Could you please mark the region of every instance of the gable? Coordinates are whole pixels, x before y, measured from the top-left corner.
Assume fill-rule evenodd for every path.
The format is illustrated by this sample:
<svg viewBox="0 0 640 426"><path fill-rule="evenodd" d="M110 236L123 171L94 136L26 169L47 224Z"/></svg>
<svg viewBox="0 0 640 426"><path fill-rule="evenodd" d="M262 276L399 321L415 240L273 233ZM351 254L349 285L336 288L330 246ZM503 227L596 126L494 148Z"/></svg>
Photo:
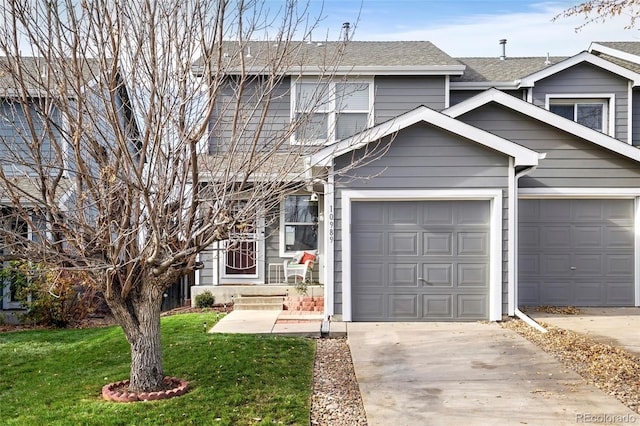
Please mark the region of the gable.
<svg viewBox="0 0 640 426"><path fill-rule="evenodd" d="M497 103L491 102L457 117L468 124L476 126L533 150L546 153L546 157L531 174L521 179L520 186L527 187L633 187L640 185L640 169L637 162L611 151L571 133L558 128Z"/></svg>

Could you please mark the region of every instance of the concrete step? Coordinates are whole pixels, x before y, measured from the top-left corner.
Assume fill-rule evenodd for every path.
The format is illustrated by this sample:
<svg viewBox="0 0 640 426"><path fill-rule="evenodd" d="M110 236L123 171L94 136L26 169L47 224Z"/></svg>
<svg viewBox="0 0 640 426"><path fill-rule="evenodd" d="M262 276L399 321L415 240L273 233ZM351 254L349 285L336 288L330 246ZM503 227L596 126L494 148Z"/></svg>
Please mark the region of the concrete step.
<svg viewBox="0 0 640 426"><path fill-rule="evenodd" d="M234 299L234 310L282 310L283 308L284 296L242 296Z"/></svg>
<svg viewBox="0 0 640 426"><path fill-rule="evenodd" d="M269 304L261 303L257 304L247 303L239 305L238 304L234 305L234 310L282 310L282 303L276 304Z"/></svg>

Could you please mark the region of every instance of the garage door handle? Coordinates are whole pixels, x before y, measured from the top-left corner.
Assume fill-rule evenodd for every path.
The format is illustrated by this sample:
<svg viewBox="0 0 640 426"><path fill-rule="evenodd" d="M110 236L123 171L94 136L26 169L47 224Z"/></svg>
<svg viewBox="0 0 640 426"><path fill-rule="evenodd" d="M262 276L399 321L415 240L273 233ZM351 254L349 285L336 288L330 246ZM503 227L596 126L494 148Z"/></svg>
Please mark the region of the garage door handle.
<svg viewBox="0 0 640 426"><path fill-rule="evenodd" d="M578 268L574 266L573 266L569 268L571 269L569 270L575 270Z"/></svg>
<svg viewBox="0 0 640 426"><path fill-rule="evenodd" d="M428 284L429 284L428 281L421 277L418 277L417 279L419 282L422 281Z"/></svg>

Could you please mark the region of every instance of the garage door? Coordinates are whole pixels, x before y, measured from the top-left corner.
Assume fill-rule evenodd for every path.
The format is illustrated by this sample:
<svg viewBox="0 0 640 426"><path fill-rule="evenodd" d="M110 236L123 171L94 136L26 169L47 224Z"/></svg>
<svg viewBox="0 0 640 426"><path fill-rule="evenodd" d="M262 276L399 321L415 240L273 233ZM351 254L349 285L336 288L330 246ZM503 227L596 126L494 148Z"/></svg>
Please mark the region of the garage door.
<svg viewBox="0 0 640 426"><path fill-rule="evenodd" d="M632 306L634 302L634 258L633 215L634 209L632 200L519 200L519 286L518 295L520 305L527 306L553 305L558 306Z"/></svg>
<svg viewBox="0 0 640 426"><path fill-rule="evenodd" d="M489 319L489 242L490 205L488 201L358 201L352 203L352 316L354 321L451 321Z"/></svg>

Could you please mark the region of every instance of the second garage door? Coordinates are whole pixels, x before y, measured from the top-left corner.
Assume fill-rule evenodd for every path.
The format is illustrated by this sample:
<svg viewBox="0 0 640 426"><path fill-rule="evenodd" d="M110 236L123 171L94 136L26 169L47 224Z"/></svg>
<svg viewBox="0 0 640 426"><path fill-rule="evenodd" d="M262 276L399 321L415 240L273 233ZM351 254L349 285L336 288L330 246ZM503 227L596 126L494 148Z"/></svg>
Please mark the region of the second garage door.
<svg viewBox="0 0 640 426"><path fill-rule="evenodd" d="M357 201L352 204L352 257L351 272L352 309L354 321L420 321L475 320L488 319L489 298L490 201L458 201Z"/></svg>
<svg viewBox="0 0 640 426"><path fill-rule="evenodd" d="M556 199L534 200L519 200L519 304L526 306L552 305L559 306L634 306L634 267L633 200L615 199Z"/></svg>

